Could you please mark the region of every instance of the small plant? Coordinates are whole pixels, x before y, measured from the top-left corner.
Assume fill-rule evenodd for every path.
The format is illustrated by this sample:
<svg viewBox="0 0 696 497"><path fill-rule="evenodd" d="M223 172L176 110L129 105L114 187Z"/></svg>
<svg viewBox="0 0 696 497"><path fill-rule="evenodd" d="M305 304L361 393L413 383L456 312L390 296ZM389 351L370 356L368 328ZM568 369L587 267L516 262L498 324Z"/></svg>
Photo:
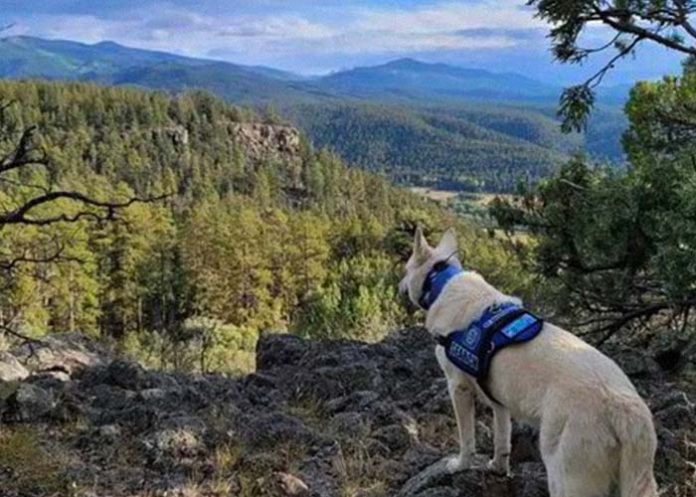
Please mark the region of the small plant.
<svg viewBox="0 0 696 497"><path fill-rule="evenodd" d="M341 456L336 465L337 472L340 476L340 485L341 497L352 497L369 495L375 497L387 496L387 484L384 475L386 474L385 465L386 460L382 457L373 455L363 440L346 440L341 446Z"/></svg>
<svg viewBox="0 0 696 497"><path fill-rule="evenodd" d="M49 451L40 444L38 436L35 431L27 428L19 429L4 429L0 431L0 473L3 473L3 491L16 492L22 495L29 494L48 494L59 493L65 490L68 482L62 477L65 462L60 452L53 450Z"/></svg>
<svg viewBox="0 0 696 497"><path fill-rule="evenodd" d="M299 418L310 427L322 430L326 428L329 416L322 402L314 397L308 396L301 397L292 399L288 404L288 413L293 416Z"/></svg>
<svg viewBox="0 0 696 497"><path fill-rule="evenodd" d="M243 449L240 443L228 443L216 448L213 457L213 462L216 474L226 474L232 471L232 469L241 461Z"/></svg>

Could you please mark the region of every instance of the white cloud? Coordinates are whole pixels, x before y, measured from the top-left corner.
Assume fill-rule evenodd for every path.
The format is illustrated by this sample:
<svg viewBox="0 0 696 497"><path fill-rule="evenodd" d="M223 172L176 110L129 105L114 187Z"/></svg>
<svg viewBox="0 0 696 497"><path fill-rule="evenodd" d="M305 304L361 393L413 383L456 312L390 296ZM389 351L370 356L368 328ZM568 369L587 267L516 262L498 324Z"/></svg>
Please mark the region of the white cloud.
<svg viewBox="0 0 696 497"><path fill-rule="evenodd" d="M334 7L329 20L321 18L321 7L294 10L291 4L275 6L270 13L215 16L183 9L168 3L147 6L119 17L107 19L83 15L33 16L31 34L90 42L96 42L108 39L136 47L171 51L194 56L204 56L210 53L227 53L247 63L254 59L268 60L274 57L286 60L312 55L333 54L365 55L411 53L444 50L491 49L514 46L525 42L522 37L511 34L515 30L521 32L537 30L542 25L518 0L482 0L453 3L446 2L408 8L360 7Z"/></svg>
<svg viewBox="0 0 696 497"><path fill-rule="evenodd" d="M496 29L532 29L544 26L542 22L534 18L531 10L523 6L519 0L486 0L478 2L455 2L440 3L408 10L366 10L360 16L357 26L367 30L373 30L404 34L431 34L431 33L483 28Z"/></svg>
<svg viewBox="0 0 696 497"><path fill-rule="evenodd" d="M123 34L128 26L124 23L100 18L88 15L54 15L50 16L36 16L32 21L32 25L28 28L22 25L18 26L24 34L37 35L52 38L75 40L90 43L113 39L113 36Z"/></svg>
<svg viewBox="0 0 696 497"><path fill-rule="evenodd" d="M314 39L323 39L335 35L335 30L325 25L314 23L300 17L290 16L272 16L259 19L237 19L229 21L223 28L218 31L218 36L247 38L253 37L270 40L303 39L309 40Z"/></svg>

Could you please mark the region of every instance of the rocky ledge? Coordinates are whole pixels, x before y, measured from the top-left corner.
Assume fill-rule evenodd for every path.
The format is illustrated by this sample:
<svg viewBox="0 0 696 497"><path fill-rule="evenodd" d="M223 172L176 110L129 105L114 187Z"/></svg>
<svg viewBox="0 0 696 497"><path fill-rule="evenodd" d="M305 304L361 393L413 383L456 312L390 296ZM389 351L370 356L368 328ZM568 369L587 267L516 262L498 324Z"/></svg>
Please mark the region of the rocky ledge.
<svg viewBox="0 0 696 497"><path fill-rule="evenodd" d="M235 139L245 150L248 156L257 162L270 158L278 158L295 163L300 155L301 137L299 130L293 127L275 124L251 123L235 123L230 126L232 135Z"/></svg>
<svg viewBox="0 0 696 497"><path fill-rule="evenodd" d="M149 371L76 334L54 335L42 343L28 344L0 354L0 495L151 496L301 496L502 497L547 495L545 475L536 447L535 433L529 428L515 426L512 459L514 477L499 477L477 468L450 475L443 469L442 458L456 450L455 426L443 378L434 359L430 339L422 329L402 330L373 345L353 341L313 342L289 335L263 335L257 346L257 372L242 378ZM660 442L656 471L664 495L685 497L696 492L696 433L693 383L674 373L665 373L647 354L624 350L615 352L615 358L627 369L654 412ZM492 451L489 412L479 407L478 450L487 454Z"/></svg>

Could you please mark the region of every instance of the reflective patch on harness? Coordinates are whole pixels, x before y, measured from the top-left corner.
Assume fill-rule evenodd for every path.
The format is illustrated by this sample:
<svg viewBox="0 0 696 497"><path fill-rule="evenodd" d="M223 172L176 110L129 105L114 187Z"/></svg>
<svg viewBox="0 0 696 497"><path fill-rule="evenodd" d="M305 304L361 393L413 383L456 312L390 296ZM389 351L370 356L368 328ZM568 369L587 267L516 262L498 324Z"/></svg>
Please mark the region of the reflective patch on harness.
<svg viewBox="0 0 696 497"><path fill-rule="evenodd" d="M511 339L514 338L521 333L537 322L538 320L537 318L529 314L524 314L511 323L504 327L501 331L504 335Z"/></svg>

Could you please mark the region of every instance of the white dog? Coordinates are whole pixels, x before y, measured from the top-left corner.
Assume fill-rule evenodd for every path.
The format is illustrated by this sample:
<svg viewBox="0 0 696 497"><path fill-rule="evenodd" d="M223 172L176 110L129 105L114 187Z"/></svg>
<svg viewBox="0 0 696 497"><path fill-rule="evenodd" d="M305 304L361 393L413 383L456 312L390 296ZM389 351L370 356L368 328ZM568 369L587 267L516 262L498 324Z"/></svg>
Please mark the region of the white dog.
<svg viewBox="0 0 696 497"><path fill-rule="evenodd" d="M436 357L446 376L458 427L461 452L448 461L448 469L453 472L469 467L475 453L475 428L474 391L494 409L494 457L489 463L490 470L509 475L511 417L539 428L540 450L547 472L550 497L599 497L608 495L613 488L619 487L621 497L655 497L658 493L653 471L656 437L650 411L622 370L610 359L572 334L550 323L544 323L535 339L503 348L492 359L484 383L456 366L443 345L436 345ZM453 331L466 329L493 306L520 304L518 299L502 294L475 272L461 270L461 265L456 257L457 245L455 232L450 228L436 248L430 247L419 228L415 236L413 253L406 267L406 274L400 286L414 304L424 306L424 283L443 267L454 268L435 300L428 303L426 327L440 342Z"/></svg>

